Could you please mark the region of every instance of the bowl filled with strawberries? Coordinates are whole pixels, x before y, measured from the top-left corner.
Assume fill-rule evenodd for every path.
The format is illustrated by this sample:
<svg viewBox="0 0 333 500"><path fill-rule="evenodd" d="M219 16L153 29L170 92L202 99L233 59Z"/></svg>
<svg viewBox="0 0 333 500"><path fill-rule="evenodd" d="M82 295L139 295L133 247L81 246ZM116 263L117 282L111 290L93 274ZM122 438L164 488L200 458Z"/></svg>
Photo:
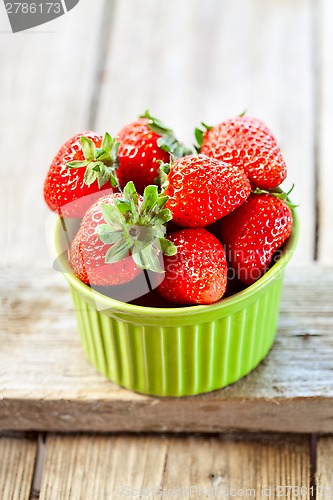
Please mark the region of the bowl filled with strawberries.
<svg viewBox="0 0 333 500"><path fill-rule="evenodd" d="M116 384L141 393L159 396L187 396L216 390L235 382L253 370L267 355L275 339L284 269L296 248L299 228L295 208L279 186L286 177L286 167L279 148L271 132L260 120L241 115L213 127L203 126L195 132L197 143L195 153L182 145L171 130L147 112L112 138L108 133L103 137L93 132L84 132L70 139L60 150L48 171L44 187L44 197L50 208L58 214L52 229L52 249L57 269L63 273L70 285L82 346L89 360L99 372Z"/></svg>

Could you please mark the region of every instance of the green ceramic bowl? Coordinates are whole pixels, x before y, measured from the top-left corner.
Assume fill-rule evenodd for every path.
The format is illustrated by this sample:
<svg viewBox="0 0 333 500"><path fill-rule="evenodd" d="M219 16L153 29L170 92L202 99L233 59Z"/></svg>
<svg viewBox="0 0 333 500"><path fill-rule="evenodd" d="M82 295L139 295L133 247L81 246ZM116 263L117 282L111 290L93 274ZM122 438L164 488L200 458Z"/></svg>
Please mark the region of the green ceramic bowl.
<svg viewBox="0 0 333 500"><path fill-rule="evenodd" d="M85 285L73 274L64 251L66 244L61 220L57 219L54 225L52 242L54 255L58 256L57 265L70 284L81 341L88 358L98 371L113 382L131 390L150 395L165 396L188 396L223 388L251 372L265 357L273 344L276 332L284 270L296 247L299 228L298 219L294 211L294 224L292 234L284 246L281 257L262 278L245 290L211 305L174 308L154 308L133 305L107 297Z"/></svg>

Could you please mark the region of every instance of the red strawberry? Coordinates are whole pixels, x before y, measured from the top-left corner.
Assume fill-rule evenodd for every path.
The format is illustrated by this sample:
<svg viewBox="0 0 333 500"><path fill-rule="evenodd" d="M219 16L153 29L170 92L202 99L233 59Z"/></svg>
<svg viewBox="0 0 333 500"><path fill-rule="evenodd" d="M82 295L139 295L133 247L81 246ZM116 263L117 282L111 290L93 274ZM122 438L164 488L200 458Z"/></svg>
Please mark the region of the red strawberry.
<svg viewBox="0 0 333 500"><path fill-rule="evenodd" d="M127 183L123 193L110 194L99 199L87 212L84 217L80 228L72 243L70 250L70 261L75 273L79 279L85 283L100 286L120 285L132 280L144 269L159 273L164 273L159 261L163 258L160 254L172 255L176 254L176 248L171 242L164 238L166 231L165 223L172 218L170 211L164 208L167 198L158 194L157 186L150 186L146 188L143 197L137 195L133 183Z"/></svg>
<svg viewBox="0 0 333 500"><path fill-rule="evenodd" d="M81 218L92 203L101 196L100 190L111 189L110 179L116 185L113 173L116 166L116 155L118 144L107 133L104 137L94 132L84 132L78 134L66 142L61 148L54 159L48 171L44 186L44 198L50 209L63 216Z"/></svg>
<svg viewBox="0 0 333 500"><path fill-rule="evenodd" d="M247 175L253 187L258 187L262 189L270 189L279 185L286 178L286 165L282 157L281 152L274 137L271 132L263 122L258 119L247 116L239 116L235 118L227 120L216 126L211 128L204 125L207 129L205 133L200 129L196 129L196 135L199 145L202 141L200 152L208 156L221 160L230 164L230 165L242 167Z"/></svg>
<svg viewBox="0 0 333 500"><path fill-rule="evenodd" d="M202 155L191 155L177 160L171 165L171 169L167 179L165 194L169 199L166 206L173 212L173 222L183 227L204 227L219 219L235 209L247 199L251 190L250 184L245 174L239 168L230 166L224 162Z"/></svg>
<svg viewBox="0 0 333 500"><path fill-rule="evenodd" d="M177 247L177 255L170 257L165 257L165 277L161 284L158 286L157 290L163 297L171 302L181 304L209 304L217 301L222 297L225 292L227 283L227 265L225 252L223 246L216 237L203 228L196 229L183 229L177 232L171 234L170 239Z"/></svg>
<svg viewBox="0 0 333 500"><path fill-rule="evenodd" d="M239 208L221 220L221 234L226 246L228 258L241 281L248 285L252 284L266 272L272 261L273 255L289 237L292 227L292 213L286 202L270 194L251 194L248 200Z"/></svg>
<svg viewBox="0 0 333 500"><path fill-rule="evenodd" d="M142 194L147 185L156 184L156 178L158 177L159 161L168 162L170 158L170 153L177 157L192 153L182 146L175 138L172 130L157 119L151 116L148 111L133 123L127 125L119 132L118 138L121 143L118 151L119 165L117 174L121 188L128 182L133 181L138 192Z"/></svg>

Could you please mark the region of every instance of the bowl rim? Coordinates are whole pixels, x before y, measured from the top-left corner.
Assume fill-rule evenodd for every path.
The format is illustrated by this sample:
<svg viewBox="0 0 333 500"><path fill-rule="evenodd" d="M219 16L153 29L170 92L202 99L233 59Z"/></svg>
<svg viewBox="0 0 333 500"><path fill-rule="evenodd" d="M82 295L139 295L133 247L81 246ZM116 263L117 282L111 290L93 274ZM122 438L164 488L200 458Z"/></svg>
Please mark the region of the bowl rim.
<svg viewBox="0 0 333 500"><path fill-rule="evenodd" d="M57 268L65 277L68 282L75 290L88 299L93 300L105 306L105 309L112 309L125 314L136 315L167 317L171 315L181 315L185 317L190 315L203 313L204 312L222 310L235 306L241 302L253 296L270 282L277 278L291 258L296 247L299 235L299 218L294 208L292 208L293 224L291 233L288 239L282 247L283 253L274 265L259 279L254 283L243 290L235 294L208 305L196 305L176 307L166 307L168 308L143 306L126 303L107 296L93 289L79 280L74 273L70 265L66 256L67 252L60 248L60 240L59 233L62 222L60 216L56 216L52 229L51 242L51 251L52 255L57 261Z"/></svg>

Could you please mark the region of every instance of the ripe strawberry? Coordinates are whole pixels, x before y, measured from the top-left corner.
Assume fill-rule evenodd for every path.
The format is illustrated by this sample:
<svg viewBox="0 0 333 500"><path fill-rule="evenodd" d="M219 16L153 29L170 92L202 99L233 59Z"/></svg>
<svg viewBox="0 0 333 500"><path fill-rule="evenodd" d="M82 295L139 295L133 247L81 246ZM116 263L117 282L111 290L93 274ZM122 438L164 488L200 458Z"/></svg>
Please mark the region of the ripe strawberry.
<svg viewBox="0 0 333 500"><path fill-rule="evenodd" d="M281 152L274 137L271 132L263 122L258 119L247 116L239 116L235 118L227 120L214 127L208 127L203 124L206 129L205 133L201 129L196 129L196 135L200 148L201 153L228 163L234 166L242 167L250 180L253 188L258 187L262 189L270 189L279 185L286 178L286 165L282 157Z"/></svg>
<svg viewBox="0 0 333 500"><path fill-rule="evenodd" d="M165 277L161 284L156 289L163 297L171 302L181 304L209 304L215 302L221 298L226 290L227 280L227 265L225 251L223 246L216 237L203 228L196 229L183 229L177 232L171 234L170 239L177 247L177 254L173 257L165 257Z"/></svg>
<svg viewBox="0 0 333 500"><path fill-rule="evenodd" d="M117 174L121 188L128 182L133 181L138 192L142 194L145 187L156 183L156 178L158 177L159 161L169 162L171 152L176 158L192 153L177 141L172 130L166 126L159 120L151 116L148 110L138 120L125 126L118 134L120 145L118 153L119 163Z"/></svg>
<svg viewBox="0 0 333 500"><path fill-rule="evenodd" d="M163 258L160 254L172 255L176 254L176 248L170 241L164 238L166 231L165 223L172 218L170 211L164 208L167 198L158 194L157 186L148 186L145 190L143 197L139 197L132 182L126 185L123 193L110 194L99 199L87 212L84 217L80 228L72 243L70 250L70 261L75 273L79 279L85 283L100 286L120 285L128 282L135 278L142 269L150 270L158 273L164 273L159 261Z"/></svg>
<svg viewBox="0 0 333 500"><path fill-rule="evenodd" d="M248 200L239 208L221 220L221 232L223 240L226 246L227 256L242 283L250 285L262 276L267 270L272 261L274 254L288 238L291 232L293 220L291 210L285 201L273 195L265 194L251 194Z"/></svg>
<svg viewBox="0 0 333 500"><path fill-rule="evenodd" d="M58 212L61 216L81 218L92 203L101 196L100 190L111 189L111 183L116 187L116 182L113 176L116 165L116 156L118 144L108 133L104 137L94 132L84 132L78 134L66 142L61 148L55 157L48 171L44 186L44 198L51 210Z"/></svg>
<svg viewBox="0 0 333 500"><path fill-rule="evenodd" d="M204 227L219 219L235 209L247 199L251 191L250 184L246 176L239 168L231 166L218 160L200 154L185 157L177 160L171 165L169 174L167 178L167 186L164 193L169 199L166 206L173 212L173 222L183 227Z"/></svg>

